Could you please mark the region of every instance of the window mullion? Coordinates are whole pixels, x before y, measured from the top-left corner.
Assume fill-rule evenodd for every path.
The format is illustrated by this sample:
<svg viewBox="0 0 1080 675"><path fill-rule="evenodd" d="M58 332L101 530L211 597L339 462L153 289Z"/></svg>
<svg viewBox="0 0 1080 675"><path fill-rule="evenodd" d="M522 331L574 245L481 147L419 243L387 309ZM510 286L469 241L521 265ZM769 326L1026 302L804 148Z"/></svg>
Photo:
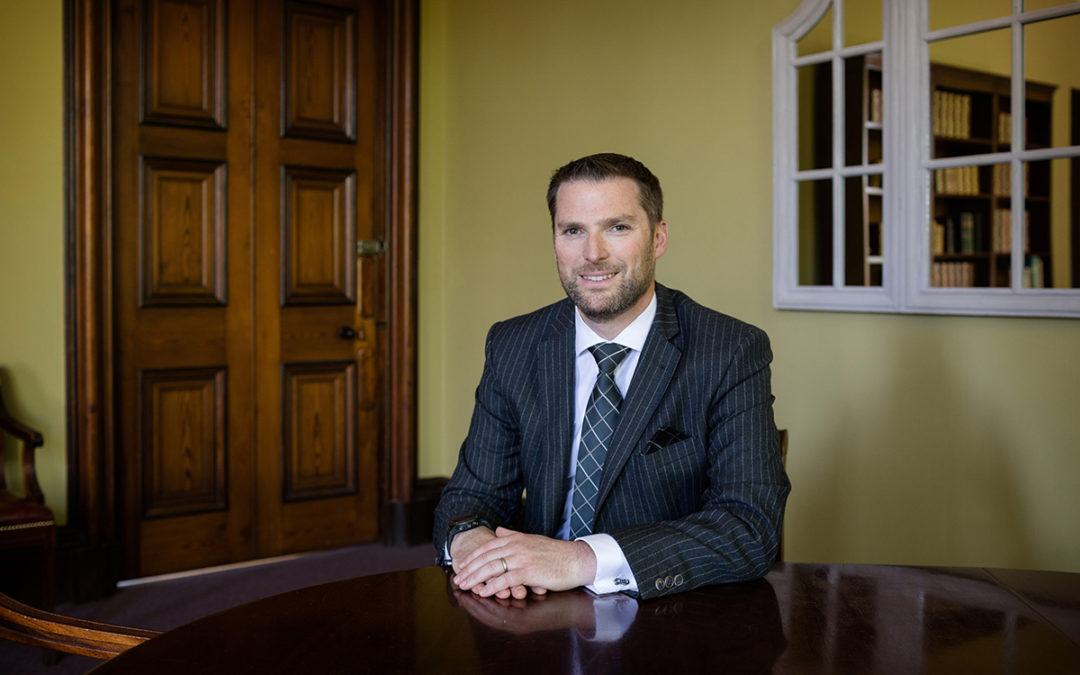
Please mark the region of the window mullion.
<svg viewBox="0 0 1080 675"><path fill-rule="evenodd" d="M901 16L895 0L882 0L882 57L883 123L882 140L883 144L882 253L883 258L882 271L883 286L897 309L901 309L905 295L905 285L909 275L905 267L907 245L905 224L913 221L905 217L907 180L902 147L913 147L905 136L906 124L902 121L911 119L904 108L907 97L898 95L901 79L905 76L906 52L897 38Z"/></svg>
<svg viewBox="0 0 1080 675"><path fill-rule="evenodd" d="M895 144L893 148L897 154L892 164L895 173L891 182L895 184L893 196L898 226L904 230L896 237L903 247L892 260L903 276L900 303L902 309L909 309L918 297L927 290L930 280L930 181L926 165L930 157L931 133L929 110L929 55L924 36L928 27L927 0L920 0L917 13L911 13L909 0L885 0L885 12L888 22L886 39L890 41L893 55L892 82Z"/></svg>
<svg viewBox="0 0 1080 675"><path fill-rule="evenodd" d="M1023 0L1012 0L1011 43L1011 79L1010 83L1011 97L1010 107L1011 121L1010 167L1011 175L1010 206L1012 223L1020 225L1012 227L1012 236L1010 263L1010 286L1014 291L1023 288L1024 256L1025 252L1023 244L1026 233L1027 225L1024 219L1025 197L1023 164L1018 153L1026 149L1026 139L1024 134L1026 93L1024 65L1024 27L1018 18L1023 9Z"/></svg>
<svg viewBox="0 0 1080 675"><path fill-rule="evenodd" d="M844 180L839 171L844 165L845 151L845 87L844 64L840 52L843 46L843 0L833 0L832 61L833 135L832 164L834 171L832 182L833 215L832 266L833 288L840 289L845 286L846 205L844 195Z"/></svg>

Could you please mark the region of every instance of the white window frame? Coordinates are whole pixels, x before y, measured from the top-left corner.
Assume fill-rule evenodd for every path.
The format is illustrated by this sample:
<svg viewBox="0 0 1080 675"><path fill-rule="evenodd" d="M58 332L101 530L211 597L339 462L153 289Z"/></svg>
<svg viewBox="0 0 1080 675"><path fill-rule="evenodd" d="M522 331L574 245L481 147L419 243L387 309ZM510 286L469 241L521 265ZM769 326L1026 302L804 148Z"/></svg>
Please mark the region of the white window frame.
<svg viewBox="0 0 1080 675"><path fill-rule="evenodd" d="M1011 28L1012 139L1023 139L1025 88L1024 76L1024 25L1080 13L1080 1L1024 13L1022 0L1012 0L1010 16L930 32L928 0L882 0L882 41L844 47L843 0L807 0L773 32L774 254L773 287L775 308L875 312L1080 317L1080 289L1023 289L1023 229L1013 228L1010 288L930 287L930 179L933 170L952 166L1011 162L1012 185L1023 185L1023 162L1080 156L1080 145L1027 150L1017 142L1005 153L931 159L929 45L935 41L1002 28ZM844 166L844 59L877 51L882 52L883 94L883 162L879 167ZM882 231L882 287L844 286L844 178L883 172ZM828 286L798 285L798 188L800 181L832 180L833 208L833 283ZM798 170L798 67L832 62L833 159L831 169ZM798 56L798 43L832 9L832 47L828 51ZM1013 222L1023 222L1024 191L1012 190Z"/></svg>

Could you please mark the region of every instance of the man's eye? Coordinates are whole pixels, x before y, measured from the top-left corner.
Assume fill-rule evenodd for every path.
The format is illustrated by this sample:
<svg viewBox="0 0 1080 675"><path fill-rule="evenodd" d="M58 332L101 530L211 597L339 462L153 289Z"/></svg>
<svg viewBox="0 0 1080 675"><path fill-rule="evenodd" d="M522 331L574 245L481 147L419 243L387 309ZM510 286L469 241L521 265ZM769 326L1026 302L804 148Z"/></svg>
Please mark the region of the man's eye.
<svg viewBox="0 0 1080 675"><path fill-rule="evenodd" d="M612 229L616 231L625 231L629 229L629 226L623 223L620 223L613 225Z"/></svg>
<svg viewBox="0 0 1080 675"><path fill-rule="evenodd" d="M563 229L563 234L569 236L573 236L579 234L579 228L570 227Z"/></svg>

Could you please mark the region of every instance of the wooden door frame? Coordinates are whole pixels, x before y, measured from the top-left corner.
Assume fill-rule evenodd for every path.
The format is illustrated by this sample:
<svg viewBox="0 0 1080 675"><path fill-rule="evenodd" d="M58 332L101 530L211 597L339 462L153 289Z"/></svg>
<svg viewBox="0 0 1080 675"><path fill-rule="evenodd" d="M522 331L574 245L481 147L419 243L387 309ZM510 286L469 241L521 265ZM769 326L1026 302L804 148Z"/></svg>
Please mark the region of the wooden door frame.
<svg viewBox="0 0 1080 675"><path fill-rule="evenodd" d="M1080 288L1080 158L1075 157L1070 160L1070 192L1071 196L1070 213L1071 246L1070 257L1071 276L1070 281L1073 288ZM1070 128L1070 142L1074 145L1080 144L1080 88L1070 88L1070 109L1071 113Z"/></svg>
<svg viewBox="0 0 1080 675"><path fill-rule="evenodd" d="M112 395L115 375L111 199L112 194L110 108L111 94L111 0L64 0L65 89L65 326L67 408L68 522L62 537L74 577L60 595L89 597L115 580L120 548L115 411ZM395 544L411 543L421 534L426 538L425 508L416 508L416 134L419 21L418 0L387 0L382 19L389 41L383 56L382 87L386 102L382 123L382 194L387 240L388 335L384 427L379 454L382 539Z"/></svg>

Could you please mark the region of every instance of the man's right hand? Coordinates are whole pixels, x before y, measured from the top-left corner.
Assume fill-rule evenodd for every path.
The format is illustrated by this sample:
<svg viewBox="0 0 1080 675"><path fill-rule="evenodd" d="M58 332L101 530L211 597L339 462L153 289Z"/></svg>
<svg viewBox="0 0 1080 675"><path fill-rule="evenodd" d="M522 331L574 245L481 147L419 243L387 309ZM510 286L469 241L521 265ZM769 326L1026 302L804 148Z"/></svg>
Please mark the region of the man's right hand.
<svg viewBox="0 0 1080 675"><path fill-rule="evenodd" d="M529 587L534 594L543 594L550 590L566 590L592 583L596 575L597 559L591 546L585 541L564 541L540 535L526 534L500 527L495 530L495 539L486 539L463 560L455 559L461 567L453 582L464 590L470 590L484 597L494 595L502 600L511 597L525 599Z"/></svg>
<svg viewBox="0 0 1080 675"><path fill-rule="evenodd" d="M486 543L497 538L492 530L483 526L479 526L453 536L450 547L450 553L455 574L460 573L462 563L471 556L474 551ZM528 592L526 586L520 585L500 591L496 596L501 599L513 598L524 598ZM547 589L533 588L533 592L537 594L544 594Z"/></svg>
<svg viewBox="0 0 1080 675"><path fill-rule="evenodd" d="M450 554L455 574L460 572L460 566L471 554L475 550L488 541L497 537L492 530L483 526L478 526L455 535L452 539L450 547Z"/></svg>

